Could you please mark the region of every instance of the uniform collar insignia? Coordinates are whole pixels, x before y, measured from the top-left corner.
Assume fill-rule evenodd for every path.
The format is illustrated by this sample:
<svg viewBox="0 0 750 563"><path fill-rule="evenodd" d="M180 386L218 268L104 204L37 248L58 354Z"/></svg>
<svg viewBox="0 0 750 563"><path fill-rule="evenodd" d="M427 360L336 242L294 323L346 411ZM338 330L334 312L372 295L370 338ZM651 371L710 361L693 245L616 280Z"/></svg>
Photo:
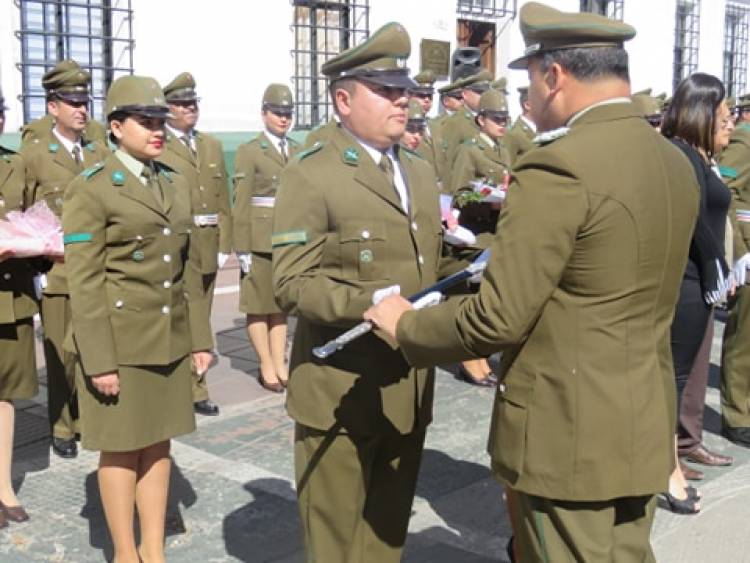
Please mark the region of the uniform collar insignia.
<svg viewBox="0 0 750 563"><path fill-rule="evenodd" d="M93 143L90 143L86 144L85 148L91 152L94 152L95 148L94 144Z"/></svg>
<svg viewBox="0 0 750 563"><path fill-rule="evenodd" d="M533 143L538 144L544 144L548 143L565 136L570 131L570 127L561 127L556 129L555 129L538 134L532 141Z"/></svg>
<svg viewBox="0 0 750 563"><path fill-rule="evenodd" d="M262 149L266 149L270 146L268 142L264 140L263 139L260 143L260 145Z"/></svg>
<svg viewBox="0 0 750 563"><path fill-rule="evenodd" d="M48 145L48 149L50 153L56 153L59 149L59 144L55 143L51 143Z"/></svg>
<svg viewBox="0 0 750 563"><path fill-rule="evenodd" d="M120 186L124 185L125 181L125 174L123 171L119 170L115 170L111 175L111 179L114 185L119 186Z"/></svg>
<svg viewBox="0 0 750 563"><path fill-rule="evenodd" d="M349 164L357 164L359 160L359 153L354 147L348 147L343 153L343 157L345 162Z"/></svg>

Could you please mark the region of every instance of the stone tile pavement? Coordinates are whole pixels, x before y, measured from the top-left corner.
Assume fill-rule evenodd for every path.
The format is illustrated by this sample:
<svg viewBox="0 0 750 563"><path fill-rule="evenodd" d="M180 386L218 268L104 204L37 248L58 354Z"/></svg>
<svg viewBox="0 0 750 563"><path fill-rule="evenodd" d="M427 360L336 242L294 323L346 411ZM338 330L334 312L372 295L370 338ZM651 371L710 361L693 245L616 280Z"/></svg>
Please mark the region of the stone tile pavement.
<svg viewBox="0 0 750 563"><path fill-rule="evenodd" d="M175 562L303 562L292 475L292 424L283 411L283 397L263 391L254 380L257 364L246 339L240 315L236 312L235 271L222 272L214 313L219 358L210 375L211 397L223 406L220 417L199 417L197 433L173 440L174 462L168 512L167 558ZM404 561L412 563L485 563L506 561L505 545L510 533L500 485L491 479L485 447L493 393L457 382L449 371L439 370L434 422L429 431ZM18 404L14 477L20 497L32 516L32 521L0 531L0 562L93 562L110 560L112 553L96 485L97 454L83 451L76 460L62 460L50 454L46 417L44 372L41 368L41 394L34 400ZM737 456L733 468L707 469L707 480L700 485L704 495L703 511L697 516L676 516L659 509L651 540L660 562L750 562L750 452L730 445L719 436L718 369L712 370L706 418L706 442L717 450ZM718 322L713 361L717 363L722 323Z"/></svg>

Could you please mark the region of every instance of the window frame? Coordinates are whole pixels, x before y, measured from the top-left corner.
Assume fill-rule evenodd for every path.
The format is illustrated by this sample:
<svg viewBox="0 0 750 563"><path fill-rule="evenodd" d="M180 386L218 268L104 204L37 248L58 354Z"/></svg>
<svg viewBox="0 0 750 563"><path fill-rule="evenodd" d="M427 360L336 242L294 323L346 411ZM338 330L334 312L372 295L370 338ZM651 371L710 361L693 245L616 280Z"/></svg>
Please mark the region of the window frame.
<svg viewBox="0 0 750 563"><path fill-rule="evenodd" d="M724 30L723 71L723 81L725 85L727 96L739 96L745 93L747 85L748 43L750 35L750 6L736 3L728 2L725 9ZM734 20L730 26L730 18Z"/></svg>
<svg viewBox="0 0 750 563"><path fill-rule="evenodd" d="M328 94L328 81L322 77L320 70L324 63L344 50L359 44L369 37L369 23L370 9L369 0L291 0L292 8L292 28L294 35L294 43L291 53L293 59L294 71L291 79L294 90L295 118L295 128L309 130L329 120L333 114L332 103ZM338 22L328 20L330 12L338 12L338 16L334 17ZM308 10L306 22L302 21L305 9ZM334 50L334 44L338 44L338 49Z"/></svg>
<svg viewBox="0 0 750 563"><path fill-rule="evenodd" d="M680 81L696 71L698 64L700 41L700 20L701 0L677 0L675 11L675 26L673 56L673 90L675 90Z"/></svg>
<svg viewBox="0 0 750 563"><path fill-rule="evenodd" d="M117 5L113 6L112 0L13 0L20 13L20 29L14 33L20 44L21 62L16 65L22 77L22 92L19 96L23 109L24 121L28 123L46 113L45 93L41 83L41 75L54 67L62 59L73 59L93 75L90 90L92 101L92 117L103 118L106 93L113 80L120 74L133 74L133 12L130 0L115 0ZM33 47L30 42L39 37L43 43L42 58L33 59ZM30 22L34 6L41 11L41 28L34 28ZM73 52L74 45L79 39L88 45L83 58ZM80 21L71 16L71 10L85 10L86 16ZM73 27L81 21L85 21L85 30L79 31ZM115 63L115 47L119 48L119 54L125 53L124 63L121 55ZM40 79L35 81L30 78L34 70L38 71ZM93 23L100 23L100 31L94 32ZM95 46L101 43L101 53L95 53ZM119 25L117 30L113 29L113 23L116 18ZM34 107L37 100L42 100L41 108ZM101 22L97 21L97 12L101 17Z"/></svg>
<svg viewBox="0 0 750 563"><path fill-rule="evenodd" d="M611 19L622 21L624 17L624 0L580 0L580 12L585 12L603 15Z"/></svg>
<svg viewBox="0 0 750 563"><path fill-rule="evenodd" d="M483 18L497 19L508 17L514 18L517 12L517 0L457 0L457 5L456 12L458 17L462 19Z"/></svg>

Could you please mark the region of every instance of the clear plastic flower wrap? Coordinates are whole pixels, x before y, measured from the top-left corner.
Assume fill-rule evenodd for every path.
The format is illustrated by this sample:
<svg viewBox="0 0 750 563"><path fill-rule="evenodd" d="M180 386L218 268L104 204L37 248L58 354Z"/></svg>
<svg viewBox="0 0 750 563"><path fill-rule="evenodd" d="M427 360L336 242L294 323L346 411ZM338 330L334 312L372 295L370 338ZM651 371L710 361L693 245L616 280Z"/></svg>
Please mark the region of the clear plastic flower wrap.
<svg viewBox="0 0 750 563"><path fill-rule="evenodd" d="M6 214L5 220L0 221L0 247L12 251L14 257L55 256L63 256L63 232L61 222L54 213L50 210L45 201L39 201L23 212L19 211L13 211Z"/></svg>

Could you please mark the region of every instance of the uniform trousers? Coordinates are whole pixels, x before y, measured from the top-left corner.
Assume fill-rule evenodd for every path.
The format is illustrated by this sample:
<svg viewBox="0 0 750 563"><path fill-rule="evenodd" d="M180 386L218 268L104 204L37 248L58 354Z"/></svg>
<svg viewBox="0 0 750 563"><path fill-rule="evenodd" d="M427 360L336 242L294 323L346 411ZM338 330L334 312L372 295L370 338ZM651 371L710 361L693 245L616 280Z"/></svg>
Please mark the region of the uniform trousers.
<svg viewBox="0 0 750 563"><path fill-rule="evenodd" d="M208 387L206 378L208 371L204 372L200 376L195 369L191 367L192 379L192 399L194 403L201 401L208 400L209 396ZM208 301L207 306L210 323L210 313L211 313L216 280L217 276L217 272L202 275L203 287L205 297Z"/></svg>
<svg viewBox="0 0 750 563"><path fill-rule="evenodd" d="M721 410L723 427L731 428L750 428L750 289L746 286L742 286L738 290L731 306L724 332L721 369Z"/></svg>
<svg viewBox="0 0 750 563"><path fill-rule="evenodd" d="M64 341L71 322L70 296L64 294L54 295L43 294L41 304L41 316L44 332L44 352L46 367L48 394L48 415L53 437L68 440L73 438L78 431L78 408L75 383L75 354L64 349Z"/></svg>
<svg viewBox="0 0 750 563"><path fill-rule="evenodd" d="M687 455L702 443L702 437L706 395L710 365L710 357L714 331L714 315L712 311L708 319L701 345L695 358L683 392L678 415L678 451L681 456Z"/></svg>
<svg viewBox="0 0 750 563"><path fill-rule="evenodd" d="M514 543L515 560L522 563L651 563L656 561L650 543L650 534L656 506L656 497L652 495L620 498L604 501L563 501L544 498L507 488L508 507L515 538Z"/></svg>
<svg viewBox="0 0 750 563"><path fill-rule="evenodd" d="M396 563L400 561L406 537L425 437L425 429L416 430L406 436L395 432L366 436L356 436L335 431L322 431L296 423L294 452L298 501L303 531L307 563Z"/></svg>

